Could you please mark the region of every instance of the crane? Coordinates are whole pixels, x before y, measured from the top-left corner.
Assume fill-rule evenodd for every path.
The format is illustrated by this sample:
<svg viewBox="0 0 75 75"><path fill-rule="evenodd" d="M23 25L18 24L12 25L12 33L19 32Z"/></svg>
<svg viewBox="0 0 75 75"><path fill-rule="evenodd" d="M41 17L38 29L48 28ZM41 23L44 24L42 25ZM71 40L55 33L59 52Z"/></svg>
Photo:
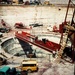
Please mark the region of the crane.
<svg viewBox="0 0 75 75"><path fill-rule="evenodd" d="M72 52L72 53L74 53L75 45L75 24L74 20L75 14L75 7L74 10L71 23L66 21L68 13L69 8L70 6L71 0L69 0L66 14L64 22L62 24L62 30L61 35L60 44L58 44L56 43L45 39L39 40L37 36L33 35L32 35L29 33L23 31L19 33L20 32L16 32L15 35L17 38L21 40L32 44L39 47L44 49L45 50L49 51L50 52L57 51L58 49L57 57L55 61L57 61L59 63L61 60L62 55L64 51L64 48L65 50L67 43L69 37L71 41L72 46L71 44ZM74 62L74 56L75 58L74 54L73 54L72 59ZM65 28L65 32L64 30Z"/></svg>
<svg viewBox="0 0 75 75"><path fill-rule="evenodd" d="M57 55L58 55L57 59L55 60L58 62L60 62L62 55L67 43L69 37L71 41L71 47L73 56L72 57L72 62L74 62L75 60L74 61L75 55L74 57L75 53L74 55L75 51L74 53L75 45L75 24L74 20L75 14L75 8L74 9L74 10L71 23L65 24L63 24L63 28L67 29L65 31L65 36L66 38L64 40L63 35L63 31L62 33L61 40L60 45L61 43L61 47ZM64 21L65 23L68 15L68 11L70 6L71 0L69 0L66 14L65 19L66 20ZM74 6L75 7L75 4Z"/></svg>

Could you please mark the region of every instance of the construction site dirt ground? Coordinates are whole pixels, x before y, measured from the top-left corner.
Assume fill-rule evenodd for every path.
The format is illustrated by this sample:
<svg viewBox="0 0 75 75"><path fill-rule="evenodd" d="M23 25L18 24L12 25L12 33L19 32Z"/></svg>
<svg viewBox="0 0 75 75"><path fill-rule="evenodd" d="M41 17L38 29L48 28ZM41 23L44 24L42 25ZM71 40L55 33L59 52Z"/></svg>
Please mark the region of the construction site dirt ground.
<svg viewBox="0 0 75 75"><path fill-rule="evenodd" d="M3 40L10 37L15 37L15 32L18 31L25 31L30 32L34 34L35 34L35 31L38 35L38 33L42 32L42 30L39 31L39 27L37 30L35 28L34 31L29 30L25 29L15 29L14 25L16 24L14 23L21 22L30 29L29 24L36 23L41 23L43 24L45 29L43 29L43 31L44 32L48 29L46 29L50 24L52 28L54 26L52 25L57 25L58 29L59 28L59 24L61 24L64 20L66 12L67 7L66 9L66 7L62 7L48 6L0 6L0 20L3 19L4 19L4 20L7 24L8 25L12 28L12 29L13 30L8 33L3 33L3 37L0 39ZM34 75L32 74L37 75L74 75L74 70L75 72L74 65L74 64L64 61L58 64L57 62L56 64L55 58L52 57L52 54L50 58L49 59L49 55L46 56L48 57L38 58L34 58L38 61L39 71L37 72L30 73L27 75ZM16 62L16 58L12 60L12 58L10 61L11 63L7 65L11 67L15 67L19 66L22 60L22 58L18 57L17 56L17 60ZM72 11L73 11L71 7L70 10L68 17L68 21L71 20L72 15ZM41 50L45 53L46 53L43 49ZM39 49L37 46L37 50ZM2 27L1 23L0 24ZM59 10L60 9L62 10Z"/></svg>

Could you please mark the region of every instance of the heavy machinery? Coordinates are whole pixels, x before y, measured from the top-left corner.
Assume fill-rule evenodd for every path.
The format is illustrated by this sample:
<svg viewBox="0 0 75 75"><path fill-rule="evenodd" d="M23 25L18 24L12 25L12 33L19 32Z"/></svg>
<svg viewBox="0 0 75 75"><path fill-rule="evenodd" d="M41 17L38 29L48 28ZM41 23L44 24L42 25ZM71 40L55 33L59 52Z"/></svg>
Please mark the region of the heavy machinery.
<svg viewBox="0 0 75 75"><path fill-rule="evenodd" d="M7 33L11 30L8 28L2 27L1 29L0 27L0 32L3 33Z"/></svg>
<svg viewBox="0 0 75 75"><path fill-rule="evenodd" d="M57 51L58 51L56 61L59 62L60 62L65 49L66 49L67 45L68 40L70 40L71 44L70 48L71 52L70 51L71 54L70 55L73 63L75 60L75 6L73 3L74 7L73 5L74 9L73 16L72 17L72 21L68 22L67 23L67 19L68 11L70 6L70 2L71 3L73 2L70 0L69 1L66 14L64 22L61 24L60 25L60 30L61 36L60 43L58 44L54 42L50 41L47 39L38 40L38 37L35 35L31 35L30 33L24 32L23 31L19 33L20 32L16 32L15 36L19 39L26 42L30 43L44 49L50 52ZM66 52L66 56L68 52L67 53L67 49Z"/></svg>
<svg viewBox="0 0 75 75"><path fill-rule="evenodd" d="M41 4L40 0L36 1L38 0L31 1L33 0L30 0L30 5L37 5Z"/></svg>
<svg viewBox="0 0 75 75"><path fill-rule="evenodd" d="M45 1L44 4L45 5L50 5L50 2L49 1Z"/></svg>
<svg viewBox="0 0 75 75"><path fill-rule="evenodd" d="M63 54L67 44L67 43L69 39L71 43L70 50L70 55L69 53L71 60L72 58L72 62L74 62L75 60L75 6L72 2L71 0L69 0L69 1L66 14L65 19L63 24L62 22L62 27L61 28L62 30L61 35L62 33L61 39L61 43L60 41L61 46L60 50L59 48L58 56L56 60L58 62L60 62L62 55ZM73 14L71 22L67 22L66 20L67 20L68 13L70 5L70 3L72 3L74 8ZM63 37L64 32L66 34L66 38L64 40ZM68 52L66 48L65 54L66 53L67 53L66 56L68 54L69 50L68 48ZM64 30L65 28L65 32Z"/></svg>
<svg viewBox="0 0 75 75"><path fill-rule="evenodd" d="M43 26L43 24L36 23L34 23L36 24L31 24L28 26L37 27Z"/></svg>
<svg viewBox="0 0 75 75"><path fill-rule="evenodd" d="M14 27L16 28L20 28L24 29L26 27L22 24L24 23L15 23Z"/></svg>
<svg viewBox="0 0 75 75"><path fill-rule="evenodd" d="M1 3L4 4L12 4L13 2L13 0L0 0Z"/></svg>
<svg viewBox="0 0 75 75"><path fill-rule="evenodd" d="M21 22L17 23L15 23L14 27L20 29L31 29L26 26Z"/></svg>
<svg viewBox="0 0 75 75"><path fill-rule="evenodd" d="M16 68L12 68L12 69L8 66L4 66L0 68L0 75L22 75L20 71L17 71Z"/></svg>
<svg viewBox="0 0 75 75"><path fill-rule="evenodd" d="M37 72L38 71L38 67L37 62L36 60L23 60L21 64L21 70L24 71L31 72L35 72L36 71Z"/></svg>

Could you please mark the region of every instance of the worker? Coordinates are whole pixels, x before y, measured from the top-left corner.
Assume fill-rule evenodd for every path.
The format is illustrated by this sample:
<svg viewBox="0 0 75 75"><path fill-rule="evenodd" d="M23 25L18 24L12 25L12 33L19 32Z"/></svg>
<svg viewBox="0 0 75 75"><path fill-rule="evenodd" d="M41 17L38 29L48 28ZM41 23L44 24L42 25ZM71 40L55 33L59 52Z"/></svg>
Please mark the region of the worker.
<svg viewBox="0 0 75 75"><path fill-rule="evenodd" d="M53 31L56 32L57 30L57 26L55 24L53 27Z"/></svg>
<svg viewBox="0 0 75 75"><path fill-rule="evenodd" d="M56 54L56 52L54 50L52 54L53 58L55 58Z"/></svg>
<svg viewBox="0 0 75 75"><path fill-rule="evenodd" d="M34 40L38 40L38 36L34 38L36 39Z"/></svg>
<svg viewBox="0 0 75 75"><path fill-rule="evenodd" d="M45 38L41 40L45 43L43 44L46 44L46 39Z"/></svg>

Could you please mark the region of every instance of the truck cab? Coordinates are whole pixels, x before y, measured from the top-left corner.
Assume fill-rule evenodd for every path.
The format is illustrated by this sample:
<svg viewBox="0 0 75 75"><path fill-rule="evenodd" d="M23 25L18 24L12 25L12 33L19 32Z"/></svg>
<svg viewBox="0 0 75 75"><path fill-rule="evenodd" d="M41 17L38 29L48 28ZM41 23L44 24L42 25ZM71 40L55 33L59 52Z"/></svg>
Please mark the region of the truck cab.
<svg viewBox="0 0 75 75"><path fill-rule="evenodd" d="M9 69L11 68L8 66L4 66L0 68L0 75L20 75L22 74L18 71L16 71L16 68Z"/></svg>

